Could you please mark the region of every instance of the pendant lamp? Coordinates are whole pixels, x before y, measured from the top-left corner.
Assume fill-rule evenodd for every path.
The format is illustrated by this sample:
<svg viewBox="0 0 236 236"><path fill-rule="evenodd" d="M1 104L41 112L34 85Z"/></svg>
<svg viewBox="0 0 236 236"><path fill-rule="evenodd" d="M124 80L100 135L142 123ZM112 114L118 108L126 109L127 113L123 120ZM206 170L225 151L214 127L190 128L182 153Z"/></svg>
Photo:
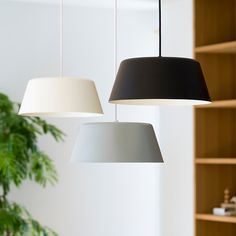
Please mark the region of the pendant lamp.
<svg viewBox="0 0 236 236"><path fill-rule="evenodd" d="M200 63L195 60L186 58L168 57L162 57L161 50L161 0L159 0L159 57L148 57L127 59L122 62L118 71L116 78L110 97L109 102L114 104L137 105L192 105L207 104L211 102Z"/></svg>
<svg viewBox="0 0 236 236"><path fill-rule="evenodd" d="M70 117L84 117L99 116L103 114L102 108L99 99L95 85L93 81L86 79L67 77L63 77L63 0L61 0L60 9L60 77L46 77L33 79L29 81L25 92L21 106L19 112L20 115L29 116L37 116Z"/></svg>
<svg viewBox="0 0 236 236"><path fill-rule="evenodd" d="M91 123L83 124L80 128L79 134L76 141L72 155L72 161L81 162L110 163L134 163L151 162L158 163L163 161L161 153L155 134L154 130L151 124L139 123L118 122L118 116L117 105L115 105L115 122ZM115 34L114 49L114 75L116 75L117 69L117 0L115 0L114 29Z"/></svg>
<svg viewBox="0 0 236 236"><path fill-rule="evenodd" d="M162 156L160 150L152 125L143 123L110 122L103 123L89 123L82 125L79 134L72 156L72 161L87 162L102 162L106 163L117 162L163 162Z"/></svg>

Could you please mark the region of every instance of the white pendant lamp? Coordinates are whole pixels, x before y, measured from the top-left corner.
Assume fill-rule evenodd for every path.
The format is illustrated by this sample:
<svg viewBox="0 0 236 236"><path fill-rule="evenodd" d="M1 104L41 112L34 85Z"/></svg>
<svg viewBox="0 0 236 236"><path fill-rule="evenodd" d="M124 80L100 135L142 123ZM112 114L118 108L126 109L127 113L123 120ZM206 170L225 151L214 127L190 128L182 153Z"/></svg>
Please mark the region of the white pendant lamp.
<svg viewBox="0 0 236 236"><path fill-rule="evenodd" d="M19 114L23 115L32 116L43 116L66 117L80 117L97 116L102 114L102 110L97 93L94 82L90 80L85 79L81 79L66 77L60 78L54 77L56 78L43 78L33 79L29 81L19 113Z"/></svg>
<svg viewBox="0 0 236 236"><path fill-rule="evenodd" d="M115 105L115 118L116 122L92 123L83 124L80 128L80 131L76 141L72 156L72 161L81 162L108 163L140 163L147 162L158 163L163 161L161 153L155 134L154 130L151 124L139 123L118 122L117 114L117 105ZM114 70L116 76L117 68L117 0L115 0L115 28L114 26L115 32L115 47L114 59L115 63Z"/></svg>
<svg viewBox="0 0 236 236"><path fill-rule="evenodd" d="M63 77L63 0L61 0L60 9L60 77L46 77L29 80L23 99L19 112L20 115L28 116L32 116L75 117L86 117L99 116L103 114L102 109L94 82L90 80L77 78L67 77Z"/></svg>

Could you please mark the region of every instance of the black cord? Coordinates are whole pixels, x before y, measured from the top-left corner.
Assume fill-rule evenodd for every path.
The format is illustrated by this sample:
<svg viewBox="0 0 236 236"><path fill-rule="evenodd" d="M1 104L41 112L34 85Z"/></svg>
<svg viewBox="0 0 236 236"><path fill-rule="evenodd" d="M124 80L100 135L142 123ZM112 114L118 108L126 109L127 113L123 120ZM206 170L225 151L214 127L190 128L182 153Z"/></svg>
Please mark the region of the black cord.
<svg viewBox="0 0 236 236"><path fill-rule="evenodd" d="M162 39L161 34L161 30L162 32L161 25L161 0L159 0L159 55L161 58L161 39L162 41L161 37Z"/></svg>

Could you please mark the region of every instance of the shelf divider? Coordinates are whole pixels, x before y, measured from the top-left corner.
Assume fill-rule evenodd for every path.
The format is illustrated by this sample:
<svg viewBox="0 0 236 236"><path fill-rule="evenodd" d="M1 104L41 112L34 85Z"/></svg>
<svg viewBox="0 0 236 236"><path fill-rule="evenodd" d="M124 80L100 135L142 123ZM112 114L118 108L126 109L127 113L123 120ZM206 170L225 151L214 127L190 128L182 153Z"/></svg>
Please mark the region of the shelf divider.
<svg viewBox="0 0 236 236"><path fill-rule="evenodd" d="M194 107L199 108L236 108L236 99L231 99L227 100L223 100L213 101L212 103L205 105L198 105Z"/></svg>
<svg viewBox="0 0 236 236"><path fill-rule="evenodd" d="M236 53L236 41L228 41L230 42L226 42L215 44L200 46L195 48L195 53L232 53L232 54Z"/></svg>
<svg viewBox="0 0 236 236"><path fill-rule="evenodd" d="M199 157L195 159L195 163L198 164L211 164L215 165L213 164L220 165L236 165L236 156L235 158L231 157L219 158L214 157L208 158L203 158Z"/></svg>
<svg viewBox="0 0 236 236"><path fill-rule="evenodd" d="M211 214L196 214L195 216L196 220L208 221L219 222L228 223L232 223L236 224L236 216L218 216Z"/></svg>

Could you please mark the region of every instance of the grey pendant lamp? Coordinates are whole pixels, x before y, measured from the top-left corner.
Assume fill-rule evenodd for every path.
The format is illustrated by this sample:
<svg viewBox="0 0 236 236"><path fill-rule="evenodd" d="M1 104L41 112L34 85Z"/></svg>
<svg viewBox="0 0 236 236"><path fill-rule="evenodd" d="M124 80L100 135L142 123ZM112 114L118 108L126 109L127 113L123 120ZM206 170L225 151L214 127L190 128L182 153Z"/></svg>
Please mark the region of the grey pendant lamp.
<svg viewBox="0 0 236 236"><path fill-rule="evenodd" d="M105 122L103 123L89 123L82 125L72 154L72 161L87 162L95 162L108 163L119 162L123 163L156 162L163 162L161 152L153 128L151 124L139 123L113 122Z"/></svg>
<svg viewBox="0 0 236 236"><path fill-rule="evenodd" d="M29 80L23 99L19 112L20 115L28 116L32 116L75 117L84 117L99 116L103 114L102 108L99 99L95 85L93 81L86 79L67 77L63 76L63 0L61 0L60 9L60 77L46 77Z"/></svg>
<svg viewBox="0 0 236 236"><path fill-rule="evenodd" d="M161 153L155 134L154 130L151 124L139 123L118 122L118 118L117 105L115 105L115 122L93 123L86 123L81 126L72 154L71 160L75 162L111 163L139 163L150 162L155 163L164 162ZM115 31L114 52L114 73L116 76L117 66L117 0L115 0L115 16L114 20L115 24L114 31Z"/></svg>
<svg viewBox="0 0 236 236"><path fill-rule="evenodd" d="M161 48L161 0L159 0L159 56L155 57L133 58L125 60L121 63L110 97L109 102L114 104L137 105L192 105L207 104L211 102L201 67L199 63L195 60L186 58L168 57L162 57Z"/></svg>

